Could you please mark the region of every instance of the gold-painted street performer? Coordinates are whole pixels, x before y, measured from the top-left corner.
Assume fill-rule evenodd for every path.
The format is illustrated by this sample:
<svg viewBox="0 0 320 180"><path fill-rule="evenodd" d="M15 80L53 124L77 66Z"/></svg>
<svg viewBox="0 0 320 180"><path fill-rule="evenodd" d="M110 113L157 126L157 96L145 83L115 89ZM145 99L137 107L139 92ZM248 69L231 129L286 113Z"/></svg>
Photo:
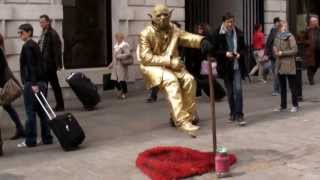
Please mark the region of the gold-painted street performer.
<svg viewBox="0 0 320 180"><path fill-rule="evenodd" d="M138 60L140 63L140 68L145 79L147 88L149 89L153 87L159 86L161 91L165 92L167 98L169 102L171 115L177 128L191 134L200 129L193 121L196 117L196 103L195 99L196 91L196 83L193 76L187 71L181 58L179 55L178 47L201 48L203 53L207 54L211 51L212 47L211 43L202 36L197 35L186 32L180 29L170 21L172 13L166 5L156 5L150 15L152 22L140 34L137 52Z"/></svg>

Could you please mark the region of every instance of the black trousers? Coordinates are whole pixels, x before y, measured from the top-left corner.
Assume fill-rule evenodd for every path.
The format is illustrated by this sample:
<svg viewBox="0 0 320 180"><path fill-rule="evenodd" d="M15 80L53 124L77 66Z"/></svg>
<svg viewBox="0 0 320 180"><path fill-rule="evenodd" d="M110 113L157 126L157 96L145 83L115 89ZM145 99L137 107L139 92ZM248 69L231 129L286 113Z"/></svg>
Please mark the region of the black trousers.
<svg viewBox="0 0 320 180"><path fill-rule="evenodd" d="M17 133L22 133L24 132L24 128L23 127L20 119L17 112L16 111L12 106L13 105L4 105L3 108L10 116L16 127Z"/></svg>
<svg viewBox="0 0 320 180"><path fill-rule="evenodd" d="M61 88L59 82L57 74L57 70L54 68L49 68L48 75L48 81L50 84L53 90L55 97L57 106L64 108L64 102Z"/></svg>
<svg viewBox="0 0 320 180"><path fill-rule="evenodd" d="M307 71L308 79L310 83L314 83L314 77L318 69L318 66L309 66L307 69Z"/></svg>
<svg viewBox="0 0 320 180"><path fill-rule="evenodd" d="M123 92L121 93L126 94L128 92L127 85L126 81L119 81L121 82L116 82L115 87L116 85L117 90Z"/></svg>
<svg viewBox="0 0 320 180"><path fill-rule="evenodd" d="M154 86L156 87L151 88L150 97L151 99L156 100L157 100L158 95L157 97L159 90L159 86Z"/></svg>
<svg viewBox="0 0 320 180"><path fill-rule="evenodd" d="M294 107L298 107L298 98L296 84L296 75L279 75L280 88L281 94L281 108L287 108L287 81L288 79L289 87L291 92L292 98L292 104Z"/></svg>

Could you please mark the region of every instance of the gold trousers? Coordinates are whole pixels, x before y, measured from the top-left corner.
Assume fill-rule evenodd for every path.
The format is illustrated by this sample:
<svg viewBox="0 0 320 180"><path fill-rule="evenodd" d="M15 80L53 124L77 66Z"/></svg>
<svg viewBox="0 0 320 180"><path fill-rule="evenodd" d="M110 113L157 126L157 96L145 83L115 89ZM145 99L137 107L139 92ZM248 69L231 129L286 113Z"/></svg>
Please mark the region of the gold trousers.
<svg viewBox="0 0 320 180"><path fill-rule="evenodd" d="M162 82L160 85L160 89L165 92L167 98L169 103L171 113L174 121L177 127L181 126L184 122L191 122L196 112L196 103L195 99L196 93L196 83L193 76L184 69L178 72L169 69L165 69L163 73L163 77Z"/></svg>

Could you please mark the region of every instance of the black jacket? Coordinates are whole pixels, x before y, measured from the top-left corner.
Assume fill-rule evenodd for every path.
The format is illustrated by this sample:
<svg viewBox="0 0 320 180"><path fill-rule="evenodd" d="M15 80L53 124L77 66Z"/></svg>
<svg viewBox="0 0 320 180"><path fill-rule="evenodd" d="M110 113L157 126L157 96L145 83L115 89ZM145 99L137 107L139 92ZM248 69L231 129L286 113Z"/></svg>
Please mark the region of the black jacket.
<svg viewBox="0 0 320 180"><path fill-rule="evenodd" d="M266 42L266 54L274 60L275 60L275 57L273 51L273 47L274 41L276 37L277 33L278 33L276 28L272 28L270 31L269 35Z"/></svg>
<svg viewBox="0 0 320 180"><path fill-rule="evenodd" d="M226 57L226 54L228 50L227 40L226 39L226 35L224 34L220 34L220 29L222 28L218 28L217 30L213 32L212 38L213 46L213 54L216 59L217 59L218 63L217 69L218 71L219 77L223 78L224 79L228 78L231 79L233 78L234 65L234 61L230 60ZM239 66L243 80L247 76L247 72L245 64L246 46L245 48L244 36L243 32L236 28L237 40L237 45L238 53L240 54L239 65Z"/></svg>
<svg viewBox="0 0 320 180"><path fill-rule="evenodd" d="M23 45L22 50L20 56L20 67L21 79L23 84L26 82L31 82L34 84L41 81L47 81L47 72L46 63L43 59L41 55L40 49L37 43L34 41L30 39Z"/></svg>
<svg viewBox="0 0 320 180"><path fill-rule="evenodd" d="M6 81L9 80L10 76L9 71L10 73L9 69L6 59L4 52L2 48L0 48L0 87L3 87Z"/></svg>
<svg viewBox="0 0 320 180"><path fill-rule="evenodd" d="M44 36L42 51L41 53L44 59L47 63L48 68L55 70L62 67L62 53L61 42L60 38L58 34L54 29L50 27L47 31Z"/></svg>

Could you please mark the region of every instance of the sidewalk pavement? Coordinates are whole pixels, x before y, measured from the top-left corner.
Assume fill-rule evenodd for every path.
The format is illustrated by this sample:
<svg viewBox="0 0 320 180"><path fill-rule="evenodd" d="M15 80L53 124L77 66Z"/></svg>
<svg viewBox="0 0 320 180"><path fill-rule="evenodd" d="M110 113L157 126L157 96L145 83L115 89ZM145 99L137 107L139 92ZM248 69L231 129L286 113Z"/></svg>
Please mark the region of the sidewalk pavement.
<svg viewBox="0 0 320 180"><path fill-rule="evenodd" d="M198 99L198 109L201 120L201 129L197 139L192 139L187 135L170 127L167 104L163 97L156 103L147 105L144 101L149 92L139 89L130 92L128 100L118 100L113 92L104 92L102 102L96 111L87 112L83 111L81 104L76 98L68 99L66 103L67 111L74 113L79 120L86 132L87 138L80 150L72 152L63 152L57 143L50 146L41 146L30 149L26 148L18 149L15 145L21 141L5 141L4 148L5 156L0 159L0 180L56 180L60 179L71 180L148 180L135 166L135 160L138 154L146 149L158 146L182 146L204 151L212 151L212 140L210 120L210 112L208 98L204 97ZM271 97L271 83L265 84L258 83L252 84L245 83L245 112L248 123L247 127L239 127L233 124L226 123L228 115L228 107L226 101L216 104L218 135L218 144L227 147L231 153L235 153L240 160L232 169L233 177L227 179L245 180L320 180L320 136L319 132L320 102L319 92L320 85L312 86L306 85L304 93L305 102L301 103L301 111L297 113L282 112L278 113L272 112L274 108L279 106L280 97ZM5 140L13 133L13 127L6 115L0 122ZM188 178L188 180L214 180L214 174L210 173L199 177ZM25 118L22 106L18 105L19 114Z"/></svg>

